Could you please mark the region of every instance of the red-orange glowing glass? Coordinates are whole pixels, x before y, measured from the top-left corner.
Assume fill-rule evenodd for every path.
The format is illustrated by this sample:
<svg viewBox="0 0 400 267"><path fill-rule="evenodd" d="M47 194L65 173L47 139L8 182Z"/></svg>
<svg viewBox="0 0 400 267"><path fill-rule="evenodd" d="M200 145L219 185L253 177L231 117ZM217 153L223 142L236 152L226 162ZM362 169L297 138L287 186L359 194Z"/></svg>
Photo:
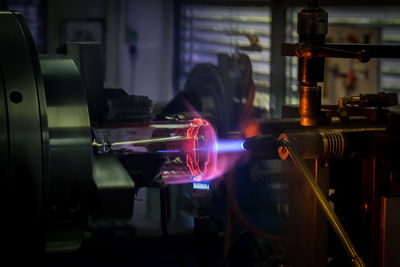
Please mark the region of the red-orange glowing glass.
<svg viewBox="0 0 400 267"><path fill-rule="evenodd" d="M216 138L214 130L212 126L207 120L200 118L196 118L191 120L150 122L146 123L131 123L119 124L118 127L104 125L103 127L95 129L97 145L103 143L107 151L103 151L124 154L145 152L162 153L166 156L166 163L163 169L163 179L167 184L200 181L206 180L212 178L216 168L217 154L216 149Z"/></svg>

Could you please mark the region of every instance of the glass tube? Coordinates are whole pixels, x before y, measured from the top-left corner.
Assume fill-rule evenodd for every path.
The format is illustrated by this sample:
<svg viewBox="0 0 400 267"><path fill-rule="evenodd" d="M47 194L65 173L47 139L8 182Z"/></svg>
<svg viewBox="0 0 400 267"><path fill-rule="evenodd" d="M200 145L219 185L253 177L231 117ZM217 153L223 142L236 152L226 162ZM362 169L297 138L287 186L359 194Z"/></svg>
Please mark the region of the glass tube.
<svg viewBox="0 0 400 267"><path fill-rule="evenodd" d="M94 129L95 140L93 144L98 153L114 153L123 154L147 152L156 153L163 153L166 157L166 163L163 170L163 178L166 184L200 181L211 179L215 171L217 158L216 149L216 138L214 130L211 124L205 120L200 118L196 118L191 120L171 121L163 121L143 123L127 123L115 125L115 123Z"/></svg>

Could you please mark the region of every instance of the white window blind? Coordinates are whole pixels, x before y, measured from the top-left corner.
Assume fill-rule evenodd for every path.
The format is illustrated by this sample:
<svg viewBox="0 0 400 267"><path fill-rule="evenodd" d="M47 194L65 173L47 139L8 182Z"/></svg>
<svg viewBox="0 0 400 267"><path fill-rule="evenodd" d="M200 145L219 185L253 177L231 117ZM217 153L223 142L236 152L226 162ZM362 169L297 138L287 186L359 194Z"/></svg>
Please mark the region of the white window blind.
<svg viewBox="0 0 400 267"><path fill-rule="evenodd" d="M249 45L249 41L244 35L249 34L258 36L260 44L263 48L262 52L244 51L240 51L247 54L251 60L253 69L253 77L256 87L256 94L254 105L257 106L269 107L270 63L270 24L271 20L269 7L257 6L252 7L218 6L184 5L181 10L180 61L180 87L182 90L186 76L194 66L199 63L208 63L217 64L217 55L220 53L235 53L235 47Z"/></svg>

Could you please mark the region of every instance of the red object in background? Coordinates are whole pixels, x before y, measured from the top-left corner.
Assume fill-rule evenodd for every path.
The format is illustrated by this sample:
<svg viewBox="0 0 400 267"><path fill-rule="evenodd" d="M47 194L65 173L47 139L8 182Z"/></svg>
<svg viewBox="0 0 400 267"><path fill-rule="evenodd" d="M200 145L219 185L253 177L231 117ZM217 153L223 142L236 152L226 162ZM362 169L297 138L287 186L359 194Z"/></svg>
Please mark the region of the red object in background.
<svg viewBox="0 0 400 267"><path fill-rule="evenodd" d="M248 121L243 131L244 137L248 138L250 137L257 136L261 135L260 126L260 125L259 121L253 120L249 121Z"/></svg>
<svg viewBox="0 0 400 267"><path fill-rule="evenodd" d="M347 41L351 43L360 43L360 42L354 34L349 34L347 37Z"/></svg>
<svg viewBox="0 0 400 267"><path fill-rule="evenodd" d="M355 90L356 86L357 79L356 74L354 70L349 70L345 75L343 83L344 88L349 91Z"/></svg>

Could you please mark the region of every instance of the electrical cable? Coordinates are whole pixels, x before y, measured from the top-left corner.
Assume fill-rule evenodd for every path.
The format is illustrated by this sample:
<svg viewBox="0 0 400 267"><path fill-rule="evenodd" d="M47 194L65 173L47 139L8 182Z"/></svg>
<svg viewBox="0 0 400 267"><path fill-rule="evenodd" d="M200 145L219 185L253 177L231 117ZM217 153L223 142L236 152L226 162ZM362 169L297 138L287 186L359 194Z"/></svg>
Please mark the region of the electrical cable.
<svg viewBox="0 0 400 267"><path fill-rule="evenodd" d="M224 256L226 256L228 254L231 244L233 224L233 214L229 205L229 200L227 204L228 206L228 210L226 214L226 221L225 219L226 225L225 229L224 242Z"/></svg>
<svg viewBox="0 0 400 267"><path fill-rule="evenodd" d="M257 236L263 239L268 240L281 241L282 237L283 236L267 233L261 230L252 224L246 217L241 210L236 200L235 195L235 182L234 180L235 176L234 171L232 171L226 175L227 191L227 201L229 202L228 206L229 206L234 216L244 228L252 234L252 235Z"/></svg>
<svg viewBox="0 0 400 267"><path fill-rule="evenodd" d="M227 254L224 257L222 261L220 266L223 267L227 266L232 256L233 250L234 248L240 240L247 236L249 237L252 243L263 249L263 248L251 234L251 233L247 231L243 231L240 233L234 238L230 247Z"/></svg>
<svg viewBox="0 0 400 267"><path fill-rule="evenodd" d="M257 236L263 239L274 240L281 240L282 236L267 233L259 229L250 222L245 216L241 210L236 200L235 193L235 182L234 180L235 176L234 171L230 171L232 172L226 174L225 179L227 186L227 206L229 210L227 212L232 214L227 216L227 231L231 231L230 227L232 216L241 223L244 228L249 231L252 235ZM245 65L243 77L242 96L246 96L246 102L243 109L239 119L240 127L241 130L244 131L245 127L252 116L253 112L253 104L255 96L255 86L254 82L252 78L252 67L250 58L246 55L243 55L242 59ZM228 234L225 238L225 253L230 243L230 233L226 233Z"/></svg>
<svg viewBox="0 0 400 267"><path fill-rule="evenodd" d="M163 235L169 246L172 250L175 255L179 267L184 267L184 264L181 255L178 250L175 244L170 238L168 233L167 224L167 217L166 202L165 189L161 187L160 192L160 200L161 220L161 228Z"/></svg>
<svg viewBox="0 0 400 267"><path fill-rule="evenodd" d="M224 257L222 261L220 266L223 267L227 266L228 263L232 255L233 251L233 249L238 242L243 238L250 234L248 231L244 231L240 233L233 239L233 240L230 247L229 248L228 252Z"/></svg>
<svg viewBox="0 0 400 267"><path fill-rule="evenodd" d="M241 97L246 97L246 102L240 115L239 121L240 123L240 128L243 132L247 124L252 117L253 111L253 104L255 97L255 85L252 77L253 73L251 60L250 60L249 56L245 54L242 56L242 60L244 60L244 67L245 65L243 76L242 93Z"/></svg>

